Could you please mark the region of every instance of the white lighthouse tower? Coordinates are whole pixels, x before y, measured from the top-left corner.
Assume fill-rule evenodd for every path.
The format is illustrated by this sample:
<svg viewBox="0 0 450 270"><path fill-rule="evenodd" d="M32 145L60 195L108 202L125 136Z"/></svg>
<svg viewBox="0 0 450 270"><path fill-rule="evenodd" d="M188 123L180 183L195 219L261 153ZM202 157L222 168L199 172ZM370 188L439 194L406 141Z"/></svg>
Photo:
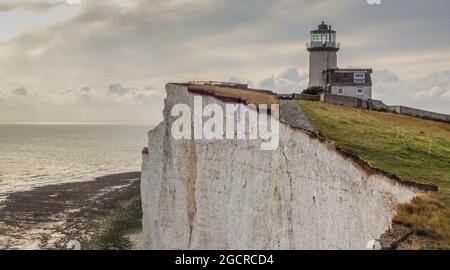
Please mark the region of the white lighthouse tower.
<svg viewBox="0 0 450 270"><path fill-rule="evenodd" d="M307 49L310 53L309 78L309 87L319 86L327 89L326 75L326 71L330 69L337 69L337 53L339 50L339 45L336 41L336 31L331 30L331 24L330 26L322 22L322 24L318 26L318 29L311 31L311 39L307 45Z"/></svg>

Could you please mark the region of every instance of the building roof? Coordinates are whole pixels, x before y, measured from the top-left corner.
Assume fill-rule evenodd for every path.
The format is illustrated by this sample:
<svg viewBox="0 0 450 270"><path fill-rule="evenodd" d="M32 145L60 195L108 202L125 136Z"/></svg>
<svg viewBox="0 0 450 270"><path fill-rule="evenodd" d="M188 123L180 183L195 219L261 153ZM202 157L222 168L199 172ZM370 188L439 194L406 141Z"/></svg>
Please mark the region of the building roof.
<svg viewBox="0 0 450 270"><path fill-rule="evenodd" d="M324 21L322 21L322 25L321 23L316 30L312 30L311 33L336 33L336 31L332 30L331 29L331 25L326 25Z"/></svg>
<svg viewBox="0 0 450 270"><path fill-rule="evenodd" d="M369 74L373 72L373 70L368 68L353 68L343 69L337 68L335 69L328 69L328 71L338 73L355 73L360 72L369 73Z"/></svg>

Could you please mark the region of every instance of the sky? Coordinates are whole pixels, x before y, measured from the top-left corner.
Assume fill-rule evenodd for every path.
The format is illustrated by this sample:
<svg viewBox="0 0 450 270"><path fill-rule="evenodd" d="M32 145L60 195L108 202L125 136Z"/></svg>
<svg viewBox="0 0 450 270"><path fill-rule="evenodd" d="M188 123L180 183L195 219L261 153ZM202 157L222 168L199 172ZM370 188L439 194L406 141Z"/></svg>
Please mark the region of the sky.
<svg viewBox="0 0 450 270"><path fill-rule="evenodd" d="M373 68L374 97L390 105L403 105L450 114L450 0L382 0L380 5L371 5L365 0L92 0L0 0L0 122L107 122L156 124L161 121L166 83L202 80L245 82L254 87L283 92L300 91L307 87L308 79L308 53L305 45L309 38L309 32L323 21L332 25L342 46L338 56L338 66L342 68L352 67Z"/></svg>

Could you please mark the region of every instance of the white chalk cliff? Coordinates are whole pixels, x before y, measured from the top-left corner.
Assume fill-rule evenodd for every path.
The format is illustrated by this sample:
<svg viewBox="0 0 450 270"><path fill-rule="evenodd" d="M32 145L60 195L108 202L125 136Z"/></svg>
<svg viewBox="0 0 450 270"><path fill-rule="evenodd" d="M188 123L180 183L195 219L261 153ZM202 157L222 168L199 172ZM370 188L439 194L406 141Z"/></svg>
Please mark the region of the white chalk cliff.
<svg viewBox="0 0 450 270"><path fill-rule="evenodd" d="M305 131L280 122L280 141L278 149L273 151L260 151L261 140L175 140L171 135L171 125L175 119L170 113L173 105L183 103L192 108L195 94L189 91L187 85L168 84L164 112L164 121L148 133L148 151L143 153L141 184L145 248L152 249L364 249L370 240L377 239L390 228L396 205L410 201L418 192L414 187L405 185L387 174L366 169L363 164L337 150L333 145ZM227 102L212 96L203 96L203 105L214 103L224 107Z"/></svg>

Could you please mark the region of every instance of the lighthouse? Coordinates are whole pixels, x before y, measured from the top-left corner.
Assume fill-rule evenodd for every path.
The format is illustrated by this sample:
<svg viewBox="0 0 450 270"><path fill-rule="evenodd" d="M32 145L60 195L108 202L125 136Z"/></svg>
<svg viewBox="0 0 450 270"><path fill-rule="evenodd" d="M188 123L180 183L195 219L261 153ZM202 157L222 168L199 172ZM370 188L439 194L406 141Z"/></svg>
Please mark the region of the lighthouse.
<svg viewBox="0 0 450 270"><path fill-rule="evenodd" d="M309 87L319 86L327 90L326 71L328 70L337 68L337 53L339 50L339 43L336 42L336 31L332 30L330 25L325 24L325 21L317 27L319 28L310 32L311 33L310 42L307 43L307 49L310 53L309 66Z"/></svg>

